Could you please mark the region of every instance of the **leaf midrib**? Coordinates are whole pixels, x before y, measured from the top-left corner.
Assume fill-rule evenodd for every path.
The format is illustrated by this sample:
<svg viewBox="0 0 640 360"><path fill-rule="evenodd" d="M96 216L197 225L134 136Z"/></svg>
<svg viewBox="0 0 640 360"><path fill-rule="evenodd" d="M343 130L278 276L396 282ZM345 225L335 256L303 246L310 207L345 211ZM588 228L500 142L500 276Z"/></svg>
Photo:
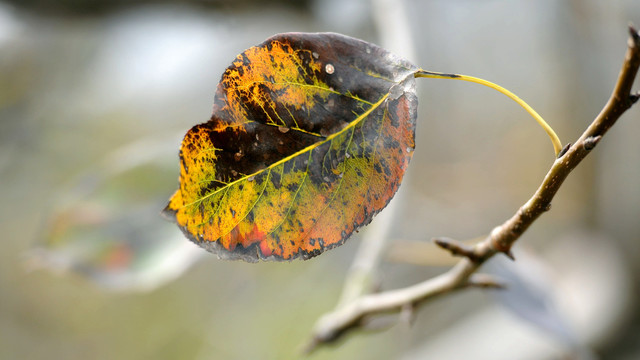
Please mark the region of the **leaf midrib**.
<svg viewBox="0 0 640 360"><path fill-rule="evenodd" d="M328 136L323 140L315 143L275 162L270 165L251 174L246 175L229 183L225 186L218 189L190 203L183 205L182 208L184 208L195 205L201 202L223 190L260 174L305 153L309 152L330 141L342 134L346 131L356 126L372 112L380 106L388 97L390 93L386 93L366 111L360 115L341 130Z"/></svg>

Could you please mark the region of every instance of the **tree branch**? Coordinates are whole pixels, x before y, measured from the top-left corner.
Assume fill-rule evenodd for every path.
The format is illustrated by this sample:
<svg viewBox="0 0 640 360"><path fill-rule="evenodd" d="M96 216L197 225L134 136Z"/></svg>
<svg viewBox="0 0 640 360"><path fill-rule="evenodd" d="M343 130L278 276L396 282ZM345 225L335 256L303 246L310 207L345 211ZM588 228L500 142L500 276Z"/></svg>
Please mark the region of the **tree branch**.
<svg viewBox="0 0 640 360"><path fill-rule="evenodd" d="M350 331L365 326L368 320L378 314L401 312L416 308L427 300L466 287L499 287L500 283L494 279L475 273L481 264L499 252L510 255L510 248L538 217L550 209L551 201L571 171L585 158L620 117L627 110L640 98L640 93L632 93L632 88L640 63L640 34L633 26L629 26L630 35L626 55L616 85L610 98L600 113L574 144L564 148L553 164L536 192L510 219L493 229L488 237L473 247L467 247L460 243L446 239L439 239L436 243L440 246L463 258L450 270L440 275L409 287L373 294L362 295L340 306L332 312L326 314L319 319L312 332L312 339L305 350L311 351L321 345L331 343L341 338Z"/></svg>

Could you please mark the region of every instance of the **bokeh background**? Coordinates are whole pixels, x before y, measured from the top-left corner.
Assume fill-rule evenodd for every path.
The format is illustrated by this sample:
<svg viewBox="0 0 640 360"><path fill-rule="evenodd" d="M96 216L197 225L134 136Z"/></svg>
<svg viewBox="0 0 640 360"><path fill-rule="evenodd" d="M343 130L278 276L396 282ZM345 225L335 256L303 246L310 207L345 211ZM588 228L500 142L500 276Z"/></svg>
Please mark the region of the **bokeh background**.
<svg viewBox="0 0 640 360"><path fill-rule="evenodd" d="M0 0L0 311L0 359L297 359L317 317L336 306L342 283L364 231L339 248L306 262L251 264L221 261L190 244L173 225L164 222L158 214L177 185L177 150L182 136L192 125L208 120L217 80L236 54L276 33L292 31L334 31L383 45L426 69L479 76L505 86L530 103L554 127L564 142L574 141L603 106L612 90L626 47L628 22L640 23L640 2L635 0L516 1L426 0L188 1ZM515 264L497 257L485 267L511 284L509 292L465 291L434 300L421 308L412 327L401 324L381 333L359 333L332 347L315 352L310 359L640 359L640 107L629 111L566 182L553 203L553 210L539 219L517 244ZM387 253L377 280L382 290L413 284L445 270L453 261L428 243L434 235L473 240L508 218L532 194L553 161L553 151L544 133L524 111L502 95L476 84L421 78L416 153L398 198Z"/></svg>

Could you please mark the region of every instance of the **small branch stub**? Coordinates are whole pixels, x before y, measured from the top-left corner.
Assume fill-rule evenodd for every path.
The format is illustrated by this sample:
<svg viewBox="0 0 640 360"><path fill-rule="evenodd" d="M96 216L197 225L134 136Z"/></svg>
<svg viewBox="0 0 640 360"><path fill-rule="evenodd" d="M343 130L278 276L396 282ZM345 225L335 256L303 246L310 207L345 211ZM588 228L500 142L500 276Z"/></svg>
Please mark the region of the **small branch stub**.
<svg viewBox="0 0 640 360"><path fill-rule="evenodd" d="M510 248L509 250L503 251L503 254L509 258L510 260L514 261L516 260L514 255L512 251L511 250Z"/></svg>
<svg viewBox="0 0 640 360"><path fill-rule="evenodd" d="M475 250L475 248L464 244L459 241L450 238L442 237L432 239L433 242L438 246L450 252L454 256L460 256L465 257L474 262L478 262L481 260Z"/></svg>
<svg viewBox="0 0 640 360"><path fill-rule="evenodd" d="M640 33L635 27L633 24L629 24L629 30L630 36L629 47L638 46L639 43L640 45Z"/></svg>
<svg viewBox="0 0 640 360"><path fill-rule="evenodd" d="M415 306L413 303L406 303L402 308L400 315L400 322L407 325L407 326L411 326L414 322L416 317Z"/></svg>

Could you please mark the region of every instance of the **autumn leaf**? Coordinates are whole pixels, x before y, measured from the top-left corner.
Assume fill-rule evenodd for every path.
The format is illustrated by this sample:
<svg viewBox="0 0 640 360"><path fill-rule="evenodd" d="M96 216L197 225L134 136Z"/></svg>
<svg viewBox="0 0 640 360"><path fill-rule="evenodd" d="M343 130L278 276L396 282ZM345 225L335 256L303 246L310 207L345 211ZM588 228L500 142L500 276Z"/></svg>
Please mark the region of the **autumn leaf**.
<svg viewBox="0 0 640 360"><path fill-rule="evenodd" d="M334 33L289 33L277 35L237 56L223 74L214 99L213 115L208 122L194 126L185 136L180 151L180 186L162 213L175 221L191 241L224 259L241 259L246 261L308 259L343 243L354 231L370 222L373 216L384 208L396 192L413 153L417 102L414 75L418 69L411 63L367 42Z"/></svg>

